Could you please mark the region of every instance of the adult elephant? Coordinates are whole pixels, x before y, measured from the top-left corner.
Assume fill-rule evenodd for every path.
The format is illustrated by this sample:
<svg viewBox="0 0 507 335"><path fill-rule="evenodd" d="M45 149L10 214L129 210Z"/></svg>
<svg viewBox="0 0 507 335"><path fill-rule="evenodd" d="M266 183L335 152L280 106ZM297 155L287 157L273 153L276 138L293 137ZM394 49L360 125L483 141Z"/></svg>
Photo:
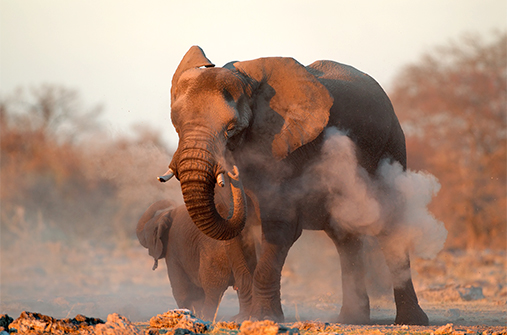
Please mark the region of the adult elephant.
<svg viewBox="0 0 507 335"><path fill-rule="evenodd" d="M388 97L375 80L352 67L331 61L317 61L306 67L291 58L275 57L228 63L222 68L215 67L198 46L193 46L185 55L173 76L171 92L171 120L179 136L179 143L164 180L174 175L180 180L182 192L187 209L196 226L209 236L218 239L230 239L240 233L245 221L244 196L237 195L230 215L225 219L217 213L213 197L215 185L235 164L239 169L244 186L255 193L259 201L263 235L260 258L254 274L253 293L253 318L284 320L280 299L281 271L289 249L305 229L322 229L332 238L339 252L342 271L343 302L338 321L346 323L369 323L369 302L364 281L364 266L360 255L361 241L357 233L345 229L332 219L325 205L327 193L314 193L310 196L293 197L301 188L302 174L321 156L325 130L333 127L343 130L355 145L358 162L373 178L382 159L388 159L399 162L406 169L406 155L404 135ZM397 312L396 324L428 324L428 318L419 305L410 275L410 265L408 251L386 258L394 279L394 293ZM391 247L387 244L383 244L384 251Z"/></svg>

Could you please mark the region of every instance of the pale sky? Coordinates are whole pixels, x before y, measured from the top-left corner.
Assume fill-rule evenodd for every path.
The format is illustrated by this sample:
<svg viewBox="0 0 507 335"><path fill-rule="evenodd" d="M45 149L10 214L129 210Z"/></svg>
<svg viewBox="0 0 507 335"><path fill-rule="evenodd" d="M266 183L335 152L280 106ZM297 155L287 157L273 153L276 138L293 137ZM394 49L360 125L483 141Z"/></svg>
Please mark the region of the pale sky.
<svg viewBox="0 0 507 335"><path fill-rule="evenodd" d="M43 83L57 84L78 90L86 106L103 104L105 125L112 134L128 132L133 124L151 125L163 131L165 139L174 146L177 139L170 121L169 94L171 78L185 52L193 45L201 46L210 60L219 66L233 60L244 60L269 56L292 56L304 65L319 59L330 59L351 65L373 76L388 91L394 77L402 66L418 60L422 53L459 37L466 32L486 34L495 29L507 30L507 0L325 0L292 0L178 0L0 0L0 98L13 92L15 88L37 86Z"/></svg>

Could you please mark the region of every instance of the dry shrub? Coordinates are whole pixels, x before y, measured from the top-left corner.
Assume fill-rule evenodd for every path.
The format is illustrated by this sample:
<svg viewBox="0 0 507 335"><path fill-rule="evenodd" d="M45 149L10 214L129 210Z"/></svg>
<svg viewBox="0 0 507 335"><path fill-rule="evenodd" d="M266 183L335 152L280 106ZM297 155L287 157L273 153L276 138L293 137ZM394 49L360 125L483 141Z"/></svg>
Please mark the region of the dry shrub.
<svg viewBox="0 0 507 335"><path fill-rule="evenodd" d="M305 321L301 321L293 324L293 328L294 327L300 330L312 332L324 332L328 324L327 324L323 322Z"/></svg>
<svg viewBox="0 0 507 335"><path fill-rule="evenodd" d="M324 334L328 334L339 333L343 331L340 326L340 324L333 324L315 321L301 321L293 324L292 327L306 332Z"/></svg>
<svg viewBox="0 0 507 335"><path fill-rule="evenodd" d="M140 330L134 325L126 318L116 313L108 315L106 324L99 324L94 327L94 329L90 327L86 330L90 333L81 332L80 334L99 335L141 335L145 333Z"/></svg>
<svg viewBox="0 0 507 335"><path fill-rule="evenodd" d="M42 224L45 231L53 232L46 235L72 245L76 239L101 241L115 246L135 239L135 224L147 206L153 201L171 197L178 202L179 192L176 181L165 186L157 182L156 176L165 170L171 158L162 143L160 134L150 129L139 129L136 136L107 136L100 128L96 119L97 114L84 112L78 101L77 92L47 85L33 91L33 96L16 95L0 102L0 125L1 183L0 188L2 239L2 247L26 238L27 232ZM20 228L19 222L24 224L25 228Z"/></svg>
<svg viewBox="0 0 507 335"><path fill-rule="evenodd" d="M276 335L279 330L279 325L274 322L270 320L260 321L251 321L247 320L242 323L240 329L240 334L247 335Z"/></svg>
<svg viewBox="0 0 507 335"><path fill-rule="evenodd" d="M507 35L505 31L486 36L469 34L425 54L418 62L405 66L396 78L394 87L390 95L407 137L408 164L410 168L431 171L438 179L443 187L430 208L437 218L445 223L449 234L446 244L446 248L489 249L505 249L507 228L507 140L505 112L507 108Z"/></svg>
<svg viewBox="0 0 507 335"><path fill-rule="evenodd" d="M20 316L9 325L9 328L14 329L19 333L30 333L45 332L53 334L83 333L91 326L104 323L102 320L94 318L89 318L82 315L78 315L72 319L66 319L60 320L49 316L36 313L26 312L22 312Z"/></svg>
<svg viewBox="0 0 507 335"><path fill-rule="evenodd" d="M15 329L17 333L38 335L39 334L53 334L57 335L70 334L95 335L140 335L144 333L136 327L126 318L116 313L108 315L106 322L96 318L89 318L83 315L77 315L75 318L59 319L37 313L23 312L18 319L14 320L9 326L10 329Z"/></svg>
<svg viewBox="0 0 507 335"><path fill-rule="evenodd" d="M155 316L150 319L150 327L154 328L175 329L181 328L189 330L195 333L204 333L209 329L210 323L199 319L194 316L189 310L185 309L175 309Z"/></svg>
<svg viewBox="0 0 507 335"><path fill-rule="evenodd" d="M232 322L220 321L213 324L213 328L211 332L213 334L221 333L225 330L226 331L235 330L239 330L240 326L238 323L231 321Z"/></svg>

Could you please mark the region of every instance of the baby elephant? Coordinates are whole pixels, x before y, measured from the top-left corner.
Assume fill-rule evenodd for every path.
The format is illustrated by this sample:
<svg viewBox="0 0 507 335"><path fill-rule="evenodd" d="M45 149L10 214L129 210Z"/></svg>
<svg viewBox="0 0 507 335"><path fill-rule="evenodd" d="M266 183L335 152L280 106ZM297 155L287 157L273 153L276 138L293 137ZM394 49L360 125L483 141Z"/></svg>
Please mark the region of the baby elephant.
<svg viewBox="0 0 507 335"><path fill-rule="evenodd" d="M252 195L247 197L248 213L245 227L239 236L229 241L219 241L205 235L197 228L191 219L184 205L174 207L170 201L157 201L147 209L138 222L136 232L141 245L147 248L149 253L155 260L153 271L157 268L159 259L165 258L169 279L171 283L173 294L179 308L186 308L192 310L198 316L206 320L213 320L223 294L230 285L237 290L239 302L239 314L234 318L241 320L249 317L250 313L252 293L252 277L256 264L255 237L254 226L260 226L260 218L257 202L253 200ZM221 215L226 216L229 208L224 205L225 201L217 201L217 209Z"/></svg>

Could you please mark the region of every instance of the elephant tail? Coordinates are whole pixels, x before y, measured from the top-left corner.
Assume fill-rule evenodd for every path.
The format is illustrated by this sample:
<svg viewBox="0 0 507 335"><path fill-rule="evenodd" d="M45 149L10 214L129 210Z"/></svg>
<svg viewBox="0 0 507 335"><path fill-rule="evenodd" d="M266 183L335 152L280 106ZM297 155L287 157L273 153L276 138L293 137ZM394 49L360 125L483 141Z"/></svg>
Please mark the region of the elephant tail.
<svg viewBox="0 0 507 335"><path fill-rule="evenodd" d="M139 241L141 245L148 249L148 254L154 258L153 271L158 267L158 259L163 258L166 247L168 232L172 224L171 211L174 205L171 201L163 200L154 203L145 211L139 220L137 225L136 232Z"/></svg>

